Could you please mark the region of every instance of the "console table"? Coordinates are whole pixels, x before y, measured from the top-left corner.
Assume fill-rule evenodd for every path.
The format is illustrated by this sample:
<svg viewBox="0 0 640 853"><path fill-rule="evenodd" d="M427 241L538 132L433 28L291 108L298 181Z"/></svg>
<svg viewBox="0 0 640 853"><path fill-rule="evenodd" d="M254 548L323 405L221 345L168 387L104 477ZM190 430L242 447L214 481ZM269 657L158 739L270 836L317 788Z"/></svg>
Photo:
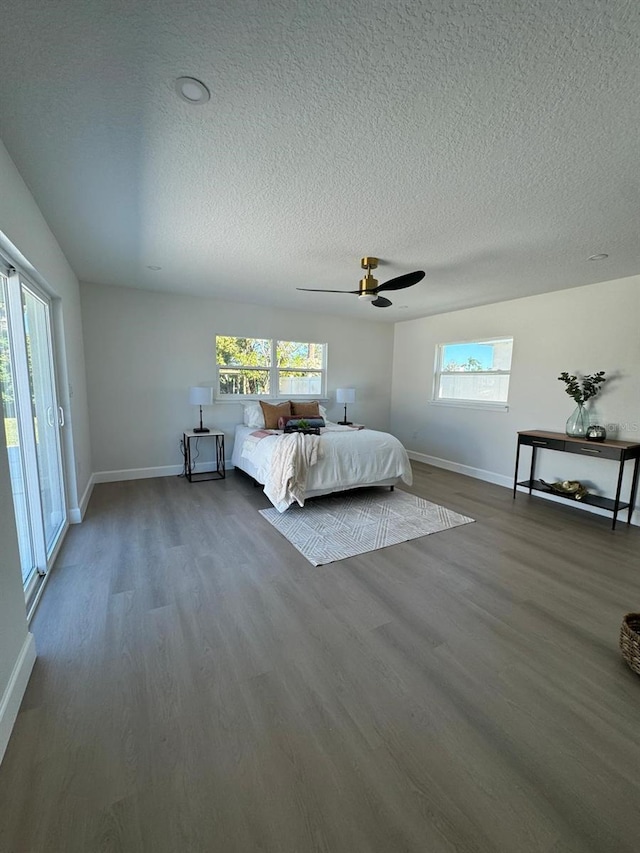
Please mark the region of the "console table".
<svg viewBox="0 0 640 853"><path fill-rule="evenodd" d="M552 494L565 500L575 501L574 497L558 495L534 477L537 450L542 449L577 454L585 457L618 461L618 475L615 499L589 494L583 497L580 503L605 509L613 514L612 529L615 529L618 513L627 508L627 524L630 524L637 490L640 453L640 444L626 441L610 440L599 442L588 441L582 438L575 438L559 433L536 430L518 431L518 438L513 489L513 498L515 499L518 485L528 489L530 495L533 490ZM532 447L529 479L518 483L518 474L520 451L523 445ZM635 460L628 503L620 500L625 463L630 460Z"/></svg>

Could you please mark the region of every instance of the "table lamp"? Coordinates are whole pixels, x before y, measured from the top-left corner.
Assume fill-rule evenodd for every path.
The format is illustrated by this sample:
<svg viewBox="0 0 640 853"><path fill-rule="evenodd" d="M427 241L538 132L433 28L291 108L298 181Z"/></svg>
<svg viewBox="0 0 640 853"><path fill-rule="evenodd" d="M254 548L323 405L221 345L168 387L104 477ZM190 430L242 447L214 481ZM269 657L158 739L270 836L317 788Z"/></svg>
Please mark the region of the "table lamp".
<svg viewBox="0 0 640 853"><path fill-rule="evenodd" d="M189 402L190 404L199 406L200 416L200 421L199 426L193 429L193 433L207 433L211 431L207 428L203 427L202 416L202 405L212 405L213 399L213 387L207 387L197 386L189 388Z"/></svg>
<svg viewBox="0 0 640 853"><path fill-rule="evenodd" d="M347 420L347 403L354 403L356 398L356 392L354 388L338 388L336 391L336 403L344 403L344 420L337 423L344 425L351 425L352 422Z"/></svg>

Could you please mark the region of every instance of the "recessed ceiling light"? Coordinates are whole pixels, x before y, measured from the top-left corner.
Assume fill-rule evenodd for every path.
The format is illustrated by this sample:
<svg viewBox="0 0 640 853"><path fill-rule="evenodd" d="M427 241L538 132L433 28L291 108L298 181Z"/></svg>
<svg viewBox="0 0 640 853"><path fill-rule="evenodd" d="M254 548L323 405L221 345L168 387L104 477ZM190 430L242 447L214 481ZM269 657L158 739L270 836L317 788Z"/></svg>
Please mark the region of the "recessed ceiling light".
<svg viewBox="0 0 640 853"><path fill-rule="evenodd" d="M210 93L207 87L197 79L189 77L181 77L176 80L175 87L177 94L184 100L192 104L205 104L210 98Z"/></svg>
<svg viewBox="0 0 640 853"><path fill-rule="evenodd" d="M146 267L150 270L154 271L158 271L162 269L162 267L154 265L149 265Z"/></svg>
<svg viewBox="0 0 640 853"><path fill-rule="evenodd" d="M601 253L599 254L595 254L589 257L588 260L591 261L597 261L606 259L610 256L609 255L605 253Z"/></svg>

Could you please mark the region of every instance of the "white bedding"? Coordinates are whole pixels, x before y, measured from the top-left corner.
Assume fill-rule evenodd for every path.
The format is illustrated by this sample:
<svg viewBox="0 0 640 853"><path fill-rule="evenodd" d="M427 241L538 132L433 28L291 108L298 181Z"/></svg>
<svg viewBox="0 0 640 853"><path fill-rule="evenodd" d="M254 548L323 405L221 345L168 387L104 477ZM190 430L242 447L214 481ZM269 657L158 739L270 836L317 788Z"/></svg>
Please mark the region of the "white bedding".
<svg viewBox="0 0 640 853"><path fill-rule="evenodd" d="M408 456L402 444L393 436L387 433L366 429L358 430L329 424L327 429L321 430L318 462L308 469L305 498L363 486L378 485L394 485L402 481L409 485L412 481L412 472ZM236 428L232 460L234 466L240 468L263 485L268 481L274 447L281 435L275 434L256 441L251 435L256 429L239 424Z"/></svg>

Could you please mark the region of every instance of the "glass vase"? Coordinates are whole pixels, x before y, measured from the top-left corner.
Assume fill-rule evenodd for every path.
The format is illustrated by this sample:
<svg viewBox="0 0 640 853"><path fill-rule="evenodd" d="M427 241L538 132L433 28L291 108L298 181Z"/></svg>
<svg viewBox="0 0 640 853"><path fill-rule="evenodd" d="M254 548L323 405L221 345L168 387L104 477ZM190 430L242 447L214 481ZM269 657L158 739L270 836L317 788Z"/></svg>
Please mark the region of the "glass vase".
<svg viewBox="0 0 640 853"><path fill-rule="evenodd" d="M566 423L565 431L568 436L575 437L586 437L587 430L590 424L588 413L583 404L578 404L574 411L568 419Z"/></svg>

